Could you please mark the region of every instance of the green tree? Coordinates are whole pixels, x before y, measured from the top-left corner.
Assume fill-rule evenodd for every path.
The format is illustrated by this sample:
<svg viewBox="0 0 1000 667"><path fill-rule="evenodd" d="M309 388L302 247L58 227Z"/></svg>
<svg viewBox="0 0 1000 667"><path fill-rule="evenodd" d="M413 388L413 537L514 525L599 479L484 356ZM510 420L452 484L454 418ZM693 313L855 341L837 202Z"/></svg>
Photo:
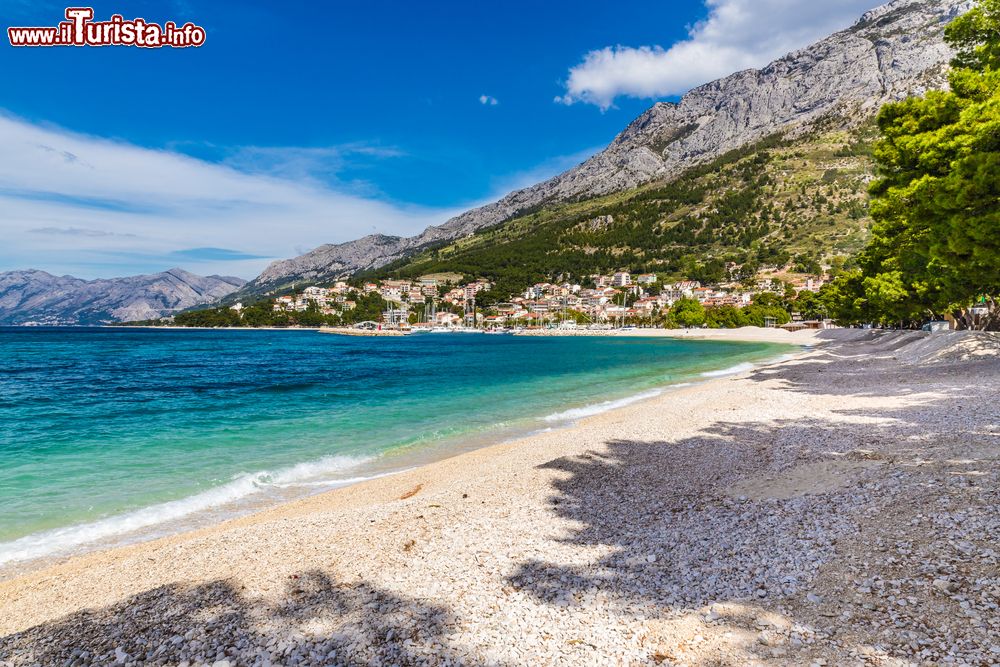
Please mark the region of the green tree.
<svg viewBox="0 0 1000 667"><path fill-rule="evenodd" d="M769 292L764 292L757 294L753 297L754 301L754 305L763 306L763 307L778 306L781 302L781 298L776 294Z"/></svg>
<svg viewBox="0 0 1000 667"><path fill-rule="evenodd" d="M377 291L366 294L353 291L349 293L348 298L356 303L355 307L343 312L342 319L345 324L352 324L365 321L380 321L383 313L388 308L388 304Z"/></svg>
<svg viewBox="0 0 1000 667"><path fill-rule="evenodd" d="M828 271L829 276L833 279L842 274L847 263L847 257L837 255L830 260L830 267Z"/></svg>
<svg viewBox="0 0 1000 667"><path fill-rule="evenodd" d="M747 325L747 320L742 310L730 305L724 305L717 307L707 309L705 321L710 328L737 328Z"/></svg>
<svg viewBox="0 0 1000 667"><path fill-rule="evenodd" d="M765 306L755 303L742 309L742 318L746 325L750 326L763 327L767 325L769 320L773 320L775 325L779 326L790 321L791 317L786 309L779 305Z"/></svg>
<svg viewBox="0 0 1000 667"><path fill-rule="evenodd" d="M695 327L700 326L705 323L706 315L704 306L698 300L687 298L683 298L675 302L669 313L668 318L677 325L685 327Z"/></svg>
<svg viewBox="0 0 1000 667"><path fill-rule="evenodd" d="M808 290L801 290L792 304L794 309L798 311L804 319L809 320L823 319L827 317L829 309L824 299L818 294Z"/></svg>
<svg viewBox="0 0 1000 667"><path fill-rule="evenodd" d="M948 312L961 327L1000 329L997 296L1000 292L1000 76L1000 0L982 0L977 7L952 22L946 29L946 40L957 52L949 77L951 89L884 106L877 119L883 137L873 151L880 177L871 187L872 241L858 260L863 270L863 297L882 322L916 322ZM986 317L973 317L968 307L978 300L989 310Z"/></svg>
<svg viewBox="0 0 1000 667"><path fill-rule="evenodd" d="M827 307L829 316L840 324L846 325L872 321L871 310L866 297L863 284L864 278L863 273L858 269L839 274L831 283L824 285L820 292L820 296Z"/></svg>

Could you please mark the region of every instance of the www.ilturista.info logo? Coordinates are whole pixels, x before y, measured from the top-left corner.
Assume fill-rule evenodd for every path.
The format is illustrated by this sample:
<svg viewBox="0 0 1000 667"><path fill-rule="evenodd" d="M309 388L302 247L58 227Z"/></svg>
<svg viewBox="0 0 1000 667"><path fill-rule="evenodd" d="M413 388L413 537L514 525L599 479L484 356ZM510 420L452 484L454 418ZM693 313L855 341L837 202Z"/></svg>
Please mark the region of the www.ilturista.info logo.
<svg viewBox="0 0 1000 667"><path fill-rule="evenodd" d="M189 22L179 27L173 20L161 25L146 22L142 17L126 21L122 15L115 14L107 21L93 21L94 11L88 7L72 7L65 10L66 21L61 22L55 27L8 27L10 45L17 47L92 46L134 46L146 48L173 47L201 47L207 38L205 29Z"/></svg>

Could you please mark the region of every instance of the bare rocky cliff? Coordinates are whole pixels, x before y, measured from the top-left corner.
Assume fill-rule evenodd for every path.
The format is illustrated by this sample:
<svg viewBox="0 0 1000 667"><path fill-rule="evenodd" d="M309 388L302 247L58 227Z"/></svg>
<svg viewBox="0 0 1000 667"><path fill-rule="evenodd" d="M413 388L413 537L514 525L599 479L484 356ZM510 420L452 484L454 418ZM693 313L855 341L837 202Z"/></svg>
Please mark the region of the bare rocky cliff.
<svg viewBox="0 0 1000 667"><path fill-rule="evenodd" d="M43 271L31 270L0 273L0 325L35 324L83 325L142 320L163 317L191 307L216 302L243 286L247 282L241 278L216 276L202 277L177 268L161 273L110 279L86 280L69 276L54 276Z"/></svg>
<svg viewBox="0 0 1000 667"><path fill-rule="evenodd" d="M258 294L303 282L327 280L384 265L435 243L458 238L515 217L521 211L544 205L603 195L678 175L685 169L771 135L805 129L819 119L832 117L849 126L872 117L884 103L945 86L945 70L952 53L943 41L943 29L951 19L972 7L972 0L896 0L865 14L854 26L786 56L759 70L745 70L689 91L678 104L657 103L628 126L605 150L565 173L531 187L511 193L499 201L462 214L415 237L405 238L375 235L336 245L325 245L296 258L275 262L240 292Z"/></svg>

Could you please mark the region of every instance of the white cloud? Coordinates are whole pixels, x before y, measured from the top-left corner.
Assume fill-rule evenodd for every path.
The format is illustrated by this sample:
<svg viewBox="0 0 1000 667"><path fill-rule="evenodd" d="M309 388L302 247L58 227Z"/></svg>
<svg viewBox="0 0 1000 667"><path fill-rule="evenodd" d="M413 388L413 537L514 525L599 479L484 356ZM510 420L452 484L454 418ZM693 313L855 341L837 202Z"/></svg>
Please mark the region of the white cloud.
<svg viewBox="0 0 1000 667"><path fill-rule="evenodd" d="M495 97L488 95L483 95L479 96L479 101L482 105L495 106L499 104L499 101Z"/></svg>
<svg viewBox="0 0 1000 667"><path fill-rule="evenodd" d="M603 110L611 107L617 97L654 98L679 95L696 86L744 69L762 66L786 53L805 46L853 23L865 11L877 4L879 0L705 0L709 16L689 29L689 38L664 49L659 46L610 46L587 53L581 63L570 69L564 95L556 97L554 101L566 104L581 102L597 105Z"/></svg>
<svg viewBox="0 0 1000 667"><path fill-rule="evenodd" d="M207 147L222 163L198 159L173 150L155 150L33 123L0 112L0 144L5 148L0 167L0 271L33 268L87 278L108 277L163 270L178 265L193 272L255 277L269 261L298 255L321 244L347 241L375 232L400 235L414 235L453 216L564 171L591 156L598 148L549 159L533 168L494 179L489 196L453 207L432 208L388 203L360 193L364 188L323 177L355 154L374 159L390 159L404 154L398 149L357 143L333 148L247 147L236 150Z"/></svg>
<svg viewBox="0 0 1000 667"><path fill-rule="evenodd" d="M402 157L406 154L398 148L367 144L359 142L329 147L244 146L226 152L222 163L242 171L300 180L310 180L318 184L327 184L338 179L338 174L359 158L374 160Z"/></svg>
<svg viewBox="0 0 1000 667"><path fill-rule="evenodd" d="M393 204L324 186L316 179L290 178L332 156L324 149L249 149L231 159L243 168L209 162L166 150L154 150L32 123L0 113L0 145L4 145L4 158L0 163L0 270L30 267L88 277L118 275L136 271L168 268L184 256L184 268L203 273L216 272L252 277L271 259L296 255L298 249L353 239L374 232L409 236L462 211L458 208L431 208ZM193 248L219 251L182 254ZM357 146L350 150L393 150ZM258 159L256 171L248 169L255 155Z"/></svg>

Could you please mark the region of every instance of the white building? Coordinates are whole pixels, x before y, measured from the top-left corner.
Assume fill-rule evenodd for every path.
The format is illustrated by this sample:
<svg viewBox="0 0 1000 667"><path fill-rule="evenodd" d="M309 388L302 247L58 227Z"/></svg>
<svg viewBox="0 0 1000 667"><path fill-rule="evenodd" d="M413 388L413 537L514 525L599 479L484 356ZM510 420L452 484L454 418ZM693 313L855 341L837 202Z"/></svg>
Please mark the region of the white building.
<svg viewBox="0 0 1000 667"><path fill-rule="evenodd" d="M616 287L626 287L632 285L631 276L629 272L617 272L612 277L612 285Z"/></svg>

